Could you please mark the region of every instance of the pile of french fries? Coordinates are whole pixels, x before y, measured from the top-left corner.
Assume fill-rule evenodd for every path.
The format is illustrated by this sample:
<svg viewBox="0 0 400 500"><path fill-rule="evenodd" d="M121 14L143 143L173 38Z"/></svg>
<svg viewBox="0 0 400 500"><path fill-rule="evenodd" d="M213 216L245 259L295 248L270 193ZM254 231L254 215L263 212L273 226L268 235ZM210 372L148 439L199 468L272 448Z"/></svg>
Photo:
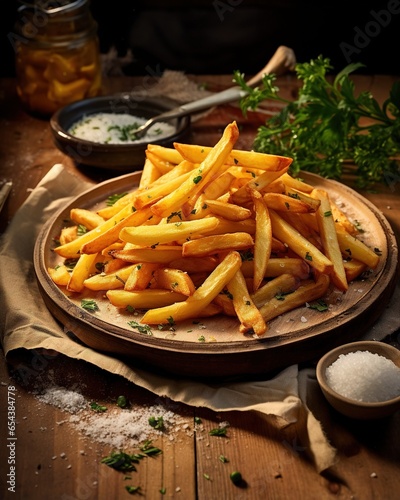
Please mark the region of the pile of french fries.
<svg viewBox="0 0 400 500"><path fill-rule="evenodd" d="M139 322L145 325L171 325L187 319L197 319L222 314L237 318L240 332L264 336L271 320L302 305L321 299L332 286L345 293L350 283L368 269L377 268L380 257L358 238L358 229L330 198L329 193L288 175L291 158L233 149L239 135L236 122L231 122L225 129L220 139L214 147L175 143L173 149L149 144L138 188L121 196L115 203L95 211L78 208L72 209L70 215L73 225L63 229L55 252L66 261L77 260L71 272L64 263L48 270L53 282L71 292L102 291L114 307L144 312ZM76 229L82 226L88 230L82 234Z"/></svg>

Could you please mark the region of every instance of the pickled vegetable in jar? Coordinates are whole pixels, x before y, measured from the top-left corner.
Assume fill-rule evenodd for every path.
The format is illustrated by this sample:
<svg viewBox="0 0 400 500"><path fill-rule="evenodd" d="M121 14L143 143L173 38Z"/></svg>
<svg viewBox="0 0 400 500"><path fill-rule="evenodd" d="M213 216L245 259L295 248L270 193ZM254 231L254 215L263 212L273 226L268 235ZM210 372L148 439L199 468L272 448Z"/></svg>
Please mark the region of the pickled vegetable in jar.
<svg viewBox="0 0 400 500"><path fill-rule="evenodd" d="M88 0L77 0L73 1L61 0L56 1L42 0L30 2L20 2L15 39L17 92L25 108L31 112L48 116L66 104L86 98L101 94L101 67L96 23L91 14Z"/></svg>

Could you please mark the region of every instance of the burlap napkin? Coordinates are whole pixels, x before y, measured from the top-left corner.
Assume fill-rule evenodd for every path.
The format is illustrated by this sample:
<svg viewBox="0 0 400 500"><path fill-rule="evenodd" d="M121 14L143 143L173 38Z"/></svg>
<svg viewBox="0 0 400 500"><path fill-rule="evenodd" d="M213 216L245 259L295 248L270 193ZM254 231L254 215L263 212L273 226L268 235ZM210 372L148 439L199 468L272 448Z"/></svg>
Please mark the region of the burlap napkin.
<svg viewBox="0 0 400 500"><path fill-rule="evenodd" d="M191 380L176 380L148 372L109 356L102 354L73 341L49 312L44 304L37 286L33 268L32 253L36 237L44 222L74 197L92 186L83 182L65 170L62 165L56 164L32 192L15 216L1 240L0 255L0 324L2 344L6 357L18 349L50 349L75 359L84 360L112 373L117 374L159 396L166 396L175 401L198 407L207 407L216 411L256 411L278 417L282 427L300 421L304 421L304 431L316 469L321 472L336 462L336 452L327 439L320 423L309 409L307 403L311 389L316 390L315 370L299 370L297 365L290 366L273 378L266 380L216 385L212 386Z"/></svg>

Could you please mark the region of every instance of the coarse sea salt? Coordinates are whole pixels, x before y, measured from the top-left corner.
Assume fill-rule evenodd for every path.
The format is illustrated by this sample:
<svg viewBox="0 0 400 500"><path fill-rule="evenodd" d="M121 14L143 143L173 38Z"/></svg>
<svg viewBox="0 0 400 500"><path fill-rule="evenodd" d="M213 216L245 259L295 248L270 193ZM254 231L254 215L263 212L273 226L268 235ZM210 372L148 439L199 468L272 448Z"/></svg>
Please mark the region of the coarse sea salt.
<svg viewBox="0 0 400 500"><path fill-rule="evenodd" d="M174 126L165 122L159 122L150 127L144 136L139 139L134 139L129 135L129 131L134 135L134 130L147 121L147 119L143 117L134 116L127 113L97 113L85 116L76 122L69 128L68 132L75 137L92 142L104 144L133 144L154 141L173 135L177 130Z"/></svg>
<svg viewBox="0 0 400 500"><path fill-rule="evenodd" d="M362 402L380 402L389 400L394 398L400 396L400 368L395 365L391 360L378 354L367 351L356 351L345 354L341 354L336 361L331 364L326 370L327 383L334 390L341 395L354 400Z"/></svg>

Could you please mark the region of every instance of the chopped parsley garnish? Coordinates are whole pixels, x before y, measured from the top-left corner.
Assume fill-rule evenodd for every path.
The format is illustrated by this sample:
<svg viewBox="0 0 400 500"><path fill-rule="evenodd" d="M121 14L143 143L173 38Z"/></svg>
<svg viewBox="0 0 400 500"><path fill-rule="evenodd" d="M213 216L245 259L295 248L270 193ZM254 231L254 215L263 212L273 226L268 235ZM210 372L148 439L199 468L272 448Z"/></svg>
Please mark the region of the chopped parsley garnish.
<svg viewBox="0 0 400 500"><path fill-rule="evenodd" d="M148 421L149 421L150 426L156 429L157 430L163 430L164 428L164 423L163 418L162 416L158 417L151 416Z"/></svg>
<svg viewBox="0 0 400 500"><path fill-rule="evenodd" d="M328 310L328 305L322 300L320 299L316 301L309 304L310 309L314 309L320 312L324 312L324 311Z"/></svg>
<svg viewBox="0 0 400 500"><path fill-rule="evenodd" d="M135 321L129 321L128 324L131 328L136 329L137 329L139 333L145 334L151 336L153 335L151 327L148 325L143 325Z"/></svg>
<svg viewBox="0 0 400 500"><path fill-rule="evenodd" d="M82 299L81 302L81 307L86 310L92 312L98 311L99 309L98 305L95 300L91 299Z"/></svg>
<svg viewBox="0 0 400 500"><path fill-rule="evenodd" d="M227 428L225 427L218 427L220 428L215 428L209 431L209 435L213 436L226 437L227 435Z"/></svg>
<svg viewBox="0 0 400 500"><path fill-rule="evenodd" d="M99 404L95 402L91 402L90 405L91 409L96 412L101 413L107 411L107 407Z"/></svg>
<svg viewBox="0 0 400 500"><path fill-rule="evenodd" d="M84 225L80 224L77 227L77 236L82 236L82 235L87 233L88 230Z"/></svg>
<svg viewBox="0 0 400 500"><path fill-rule="evenodd" d="M196 185L197 184L202 180L202 176L200 175L195 177L194 177L193 181Z"/></svg>

